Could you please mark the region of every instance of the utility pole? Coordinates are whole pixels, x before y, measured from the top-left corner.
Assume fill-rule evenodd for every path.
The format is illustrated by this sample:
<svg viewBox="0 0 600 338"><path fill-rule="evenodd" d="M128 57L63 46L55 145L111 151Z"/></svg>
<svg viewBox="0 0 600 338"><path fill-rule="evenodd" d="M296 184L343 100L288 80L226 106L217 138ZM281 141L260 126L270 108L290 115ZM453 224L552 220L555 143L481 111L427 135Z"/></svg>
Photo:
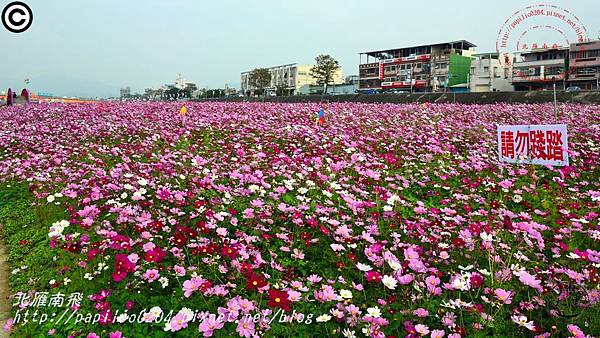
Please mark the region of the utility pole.
<svg viewBox="0 0 600 338"><path fill-rule="evenodd" d="M552 77L553 85L553 90L554 104L555 120L557 124L558 122L558 112L557 107L556 90L556 85L555 76Z"/></svg>

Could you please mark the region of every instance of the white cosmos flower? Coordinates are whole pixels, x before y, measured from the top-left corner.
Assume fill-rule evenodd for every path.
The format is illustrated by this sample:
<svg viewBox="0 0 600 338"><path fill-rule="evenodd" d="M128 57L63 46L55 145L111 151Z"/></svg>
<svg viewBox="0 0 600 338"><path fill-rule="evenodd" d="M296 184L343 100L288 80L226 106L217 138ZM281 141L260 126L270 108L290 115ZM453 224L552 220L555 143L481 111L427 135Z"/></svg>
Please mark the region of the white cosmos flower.
<svg viewBox="0 0 600 338"><path fill-rule="evenodd" d="M163 310L158 306L156 306L152 308L148 311L156 317L159 317L163 312Z"/></svg>
<svg viewBox="0 0 600 338"><path fill-rule="evenodd" d="M397 284L397 283L396 279L388 275L385 275L382 279L382 283L389 289L393 290L396 288Z"/></svg>
<svg viewBox="0 0 600 338"><path fill-rule="evenodd" d="M388 265L395 271L399 270L403 267L402 266L398 261L392 260L388 260Z"/></svg>
<svg viewBox="0 0 600 338"><path fill-rule="evenodd" d="M316 321L317 322L325 322L329 321L332 317L330 315L326 314L323 314L319 316L315 319Z"/></svg>
<svg viewBox="0 0 600 338"><path fill-rule="evenodd" d="M520 203L523 199L523 197L521 195L517 194L515 194L512 199L514 203Z"/></svg>
<svg viewBox="0 0 600 338"><path fill-rule="evenodd" d="M480 236L483 241L491 242L493 240L492 235L493 234L489 234L485 232L481 232Z"/></svg>
<svg viewBox="0 0 600 338"><path fill-rule="evenodd" d="M119 323L124 323L128 318L129 317L128 314L124 313L120 314L116 319L116 321Z"/></svg>
<svg viewBox="0 0 600 338"><path fill-rule="evenodd" d="M340 296L345 299L352 299L353 297L352 292L349 290L344 289L340 290Z"/></svg>
<svg viewBox="0 0 600 338"><path fill-rule="evenodd" d="M381 316L381 312L379 308L377 307L371 307L367 309L367 312L368 316L375 318L377 318Z"/></svg>
<svg viewBox="0 0 600 338"><path fill-rule="evenodd" d="M371 268L370 266L359 262L356 266L360 271L367 272L372 270L372 266Z"/></svg>
<svg viewBox="0 0 600 338"><path fill-rule="evenodd" d="M356 332L349 329L345 329L342 333L345 338L356 338Z"/></svg>

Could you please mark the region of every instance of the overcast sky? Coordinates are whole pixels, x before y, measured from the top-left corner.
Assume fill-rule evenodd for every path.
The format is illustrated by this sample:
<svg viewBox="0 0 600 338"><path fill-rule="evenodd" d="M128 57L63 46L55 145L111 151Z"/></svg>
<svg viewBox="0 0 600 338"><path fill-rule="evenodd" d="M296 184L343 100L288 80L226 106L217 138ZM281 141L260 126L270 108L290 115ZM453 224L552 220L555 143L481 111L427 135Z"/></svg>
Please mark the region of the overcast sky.
<svg viewBox="0 0 600 338"><path fill-rule="evenodd" d="M471 1L453 0L408 1L390 0L369 1L365 0L226 0L210 1L188 0L24 0L34 11L34 22L29 30L20 34L10 33L0 25L0 90L23 87L23 79L30 77L32 90L70 96L118 96L119 87L130 86L135 92L173 82L178 73L201 87L239 87L240 72L258 67L292 63L310 64L319 53L327 53L339 60L345 75L356 74L359 61L358 52L453 40L465 39L477 45L478 52L495 51L498 32L507 18L517 11L540 0ZM590 38L597 38L600 30L600 0L558 1L551 2L575 14L587 29ZM540 30L538 40L560 38L544 36L553 33ZM11 0L0 0L0 10ZM567 31L568 38L572 40L574 36Z"/></svg>

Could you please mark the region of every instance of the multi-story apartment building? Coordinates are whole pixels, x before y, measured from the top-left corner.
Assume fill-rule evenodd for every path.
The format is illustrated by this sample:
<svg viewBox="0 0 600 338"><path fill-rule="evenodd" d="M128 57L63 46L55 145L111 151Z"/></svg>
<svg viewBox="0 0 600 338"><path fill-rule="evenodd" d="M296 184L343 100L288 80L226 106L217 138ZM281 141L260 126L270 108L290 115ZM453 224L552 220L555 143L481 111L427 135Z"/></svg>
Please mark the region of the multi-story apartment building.
<svg viewBox="0 0 600 338"><path fill-rule="evenodd" d="M559 88L564 89L568 65L568 47L554 46L556 47L548 48L535 49L518 53L514 55L512 66L512 83L516 90L548 90L552 89L554 84Z"/></svg>
<svg viewBox="0 0 600 338"><path fill-rule="evenodd" d="M475 58L471 62L471 66L469 76L469 88L471 92L511 91L515 90L511 83L511 78L512 72L510 66L503 65L500 61L498 52L492 52L490 53L480 53L471 55Z"/></svg>
<svg viewBox="0 0 600 338"><path fill-rule="evenodd" d="M570 44L569 59L569 70L567 82L568 86L576 86L582 89L600 89L600 40L575 43Z"/></svg>
<svg viewBox="0 0 600 338"><path fill-rule="evenodd" d="M285 88L290 95L295 95L302 86L316 85L316 79L311 76L311 71L312 65L299 65L296 63L267 68L271 74L271 84L265 89L268 91L274 91L279 87ZM249 79L251 71L247 71L242 73L241 74L241 92L249 96L254 89L250 84ZM342 84L344 81L342 70L338 69L334 74L333 79L333 84Z"/></svg>
<svg viewBox="0 0 600 338"><path fill-rule="evenodd" d="M466 90L470 67L472 49L475 45L465 40L448 42L360 53L359 76L359 91L380 90L384 91L389 90L435 91L448 90Z"/></svg>

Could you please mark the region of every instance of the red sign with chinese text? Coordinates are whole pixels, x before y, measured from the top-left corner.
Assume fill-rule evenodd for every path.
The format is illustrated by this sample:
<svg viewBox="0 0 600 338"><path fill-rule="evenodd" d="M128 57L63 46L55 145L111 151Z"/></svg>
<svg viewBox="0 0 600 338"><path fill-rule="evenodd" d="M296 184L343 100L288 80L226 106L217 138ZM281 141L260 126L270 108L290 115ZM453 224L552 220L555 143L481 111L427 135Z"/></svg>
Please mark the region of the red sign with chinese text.
<svg viewBox="0 0 600 338"><path fill-rule="evenodd" d="M498 152L500 161L512 163L526 163L546 165L564 166L569 164L567 137L567 130L566 125L517 125L513 126L498 126Z"/></svg>

